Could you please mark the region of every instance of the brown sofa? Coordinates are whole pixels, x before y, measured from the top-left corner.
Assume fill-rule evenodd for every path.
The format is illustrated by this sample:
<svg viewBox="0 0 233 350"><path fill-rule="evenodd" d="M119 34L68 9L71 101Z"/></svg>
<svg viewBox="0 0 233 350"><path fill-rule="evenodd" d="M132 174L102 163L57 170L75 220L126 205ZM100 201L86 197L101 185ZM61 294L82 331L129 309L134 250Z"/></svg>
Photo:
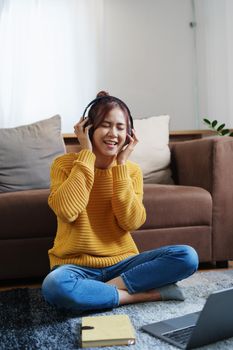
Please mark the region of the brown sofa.
<svg viewBox="0 0 233 350"><path fill-rule="evenodd" d="M141 251L158 247L162 245L175 244L188 244L192 246L198 251L200 262L220 263L233 259L233 137L216 137L192 141L178 142L171 145L172 160L171 164L175 185L166 185L150 184L144 185L144 202L147 212L147 220L141 228L132 234L135 241ZM49 270L49 264L47 254L48 249L52 246L56 230L56 217L48 206L47 201L49 189L0 193L0 279L26 278L44 276ZM73 151L78 149L76 145L68 144L67 151Z"/></svg>

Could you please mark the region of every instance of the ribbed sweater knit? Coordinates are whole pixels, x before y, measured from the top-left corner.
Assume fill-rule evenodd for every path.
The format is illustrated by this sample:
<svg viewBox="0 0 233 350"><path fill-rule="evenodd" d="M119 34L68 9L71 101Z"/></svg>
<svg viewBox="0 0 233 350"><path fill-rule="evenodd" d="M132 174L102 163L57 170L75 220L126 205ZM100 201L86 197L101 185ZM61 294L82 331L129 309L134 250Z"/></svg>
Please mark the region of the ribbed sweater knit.
<svg viewBox="0 0 233 350"><path fill-rule="evenodd" d="M50 266L69 264L76 264L89 267L100 268L112 265L132 255L139 253L130 233L138 228L144 223L146 218L145 209L142 203L143 191L143 183L141 170L137 164L128 161L123 165L113 164L112 168L104 169L95 168L95 155L89 150L83 150L78 153L71 153L63 155L55 159L51 167L51 190L48 201L49 205L57 216L57 231L53 248L49 250Z"/></svg>

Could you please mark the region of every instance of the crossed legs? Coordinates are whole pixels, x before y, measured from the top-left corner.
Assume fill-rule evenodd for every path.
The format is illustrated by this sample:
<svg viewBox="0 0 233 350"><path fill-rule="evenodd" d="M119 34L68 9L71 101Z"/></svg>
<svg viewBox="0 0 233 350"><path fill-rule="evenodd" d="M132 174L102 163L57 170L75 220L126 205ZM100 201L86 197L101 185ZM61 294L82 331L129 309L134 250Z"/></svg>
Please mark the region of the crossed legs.
<svg viewBox="0 0 233 350"><path fill-rule="evenodd" d="M58 307L79 311L112 308L125 304L147 301L167 300L174 297L177 300L183 300L176 297L179 293L174 285L174 283L188 277L196 271L198 266L198 259L197 254L193 248L184 245L178 246L169 246L142 253L126 259L112 266L101 269L92 268L75 265L63 265L50 272L43 282L42 289L43 295L48 302Z"/></svg>

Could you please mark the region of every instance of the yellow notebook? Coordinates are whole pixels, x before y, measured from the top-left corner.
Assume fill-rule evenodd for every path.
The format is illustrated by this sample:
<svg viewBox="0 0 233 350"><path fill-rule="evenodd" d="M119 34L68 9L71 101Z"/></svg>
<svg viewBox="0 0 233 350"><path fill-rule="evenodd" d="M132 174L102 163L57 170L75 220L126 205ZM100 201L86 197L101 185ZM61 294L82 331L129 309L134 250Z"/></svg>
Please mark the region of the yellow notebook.
<svg viewBox="0 0 233 350"><path fill-rule="evenodd" d="M82 348L103 346L120 345L130 345L135 343L135 335L134 330L129 317L123 314L119 315L100 316L86 317L82 317Z"/></svg>

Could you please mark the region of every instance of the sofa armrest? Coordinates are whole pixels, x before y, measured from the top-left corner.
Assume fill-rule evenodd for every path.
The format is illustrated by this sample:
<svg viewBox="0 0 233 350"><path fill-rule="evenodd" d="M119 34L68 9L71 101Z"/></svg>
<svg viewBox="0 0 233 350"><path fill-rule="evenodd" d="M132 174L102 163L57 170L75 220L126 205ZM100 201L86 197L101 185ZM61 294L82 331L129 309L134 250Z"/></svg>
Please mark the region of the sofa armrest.
<svg viewBox="0 0 233 350"><path fill-rule="evenodd" d="M233 137L213 137L205 139L181 142L173 145L171 149L172 155L172 166L174 173L174 178L177 184L181 185L202 187L211 193L213 204L213 258L217 261L233 259L233 169Z"/></svg>

